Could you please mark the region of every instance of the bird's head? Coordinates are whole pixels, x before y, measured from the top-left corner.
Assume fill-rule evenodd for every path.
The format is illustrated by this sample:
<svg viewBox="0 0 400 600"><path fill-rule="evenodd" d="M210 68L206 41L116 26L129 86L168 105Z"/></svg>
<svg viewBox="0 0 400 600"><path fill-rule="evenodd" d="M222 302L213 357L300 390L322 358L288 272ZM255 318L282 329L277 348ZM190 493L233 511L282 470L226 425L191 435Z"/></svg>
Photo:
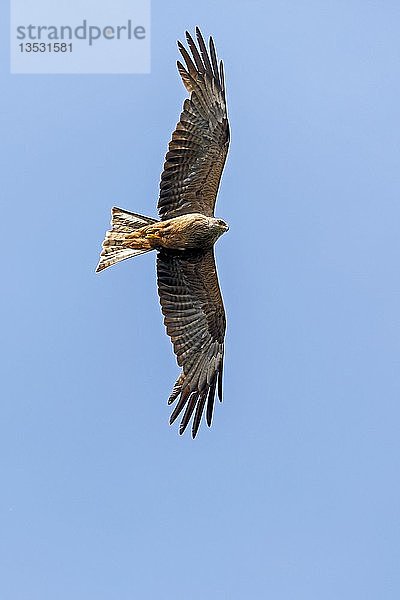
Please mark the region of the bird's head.
<svg viewBox="0 0 400 600"><path fill-rule="evenodd" d="M221 219L217 218L213 218L213 226L219 233L219 235L221 235L225 232L229 230L229 227L225 221Z"/></svg>
<svg viewBox="0 0 400 600"><path fill-rule="evenodd" d="M206 236L211 244L214 244L222 234L226 232L229 228L227 224L221 219L216 218L212 217L207 217L207 226L208 232Z"/></svg>

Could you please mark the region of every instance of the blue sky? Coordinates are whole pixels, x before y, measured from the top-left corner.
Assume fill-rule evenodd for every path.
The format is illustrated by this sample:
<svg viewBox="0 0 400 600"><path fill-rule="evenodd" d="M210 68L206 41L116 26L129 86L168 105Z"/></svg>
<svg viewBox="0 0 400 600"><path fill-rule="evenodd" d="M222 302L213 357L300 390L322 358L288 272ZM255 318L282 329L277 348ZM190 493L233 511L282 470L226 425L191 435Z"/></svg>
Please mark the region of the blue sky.
<svg viewBox="0 0 400 600"><path fill-rule="evenodd" d="M215 599L270 598L276 600L395 600L400 596L399 373L399 187L400 8L398 2L345 1L188 2L152 3L152 69L150 75L9 75L7 11L1 25L1 133L3 263L0 452L2 491L0 498L0 596L8 600ZM230 223L230 231L217 244L218 269L228 317L224 404L216 406L212 430L202 427L195 442L168 425L167 397L179 371L163 326L156 292L154 255L145 255L95 276L94 270L112 204L155 217L159 179L165 150L185 95L176 70L176 40L196 25L213 36L225 63L232 142L216 212Z"/></svg>

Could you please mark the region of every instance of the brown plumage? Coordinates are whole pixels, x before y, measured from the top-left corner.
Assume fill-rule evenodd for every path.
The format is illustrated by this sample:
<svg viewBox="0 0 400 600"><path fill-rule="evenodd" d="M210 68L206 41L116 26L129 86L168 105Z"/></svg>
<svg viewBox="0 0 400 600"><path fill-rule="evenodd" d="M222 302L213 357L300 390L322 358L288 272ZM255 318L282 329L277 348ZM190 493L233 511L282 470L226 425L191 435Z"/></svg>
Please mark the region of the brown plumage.
<svg viewBox="0 0 400 600"><path fill-rule="evenodd" d="M208 51L200 30L196 28L197 47L190 34L185 32L191 56L181 42L177 42L186 66L178 61L178 69L190 97L185 100L180 118L170 142L161 179L158 206L160 221L116 208L112 209L111 230L107 232L96 271L100 271L122 260L153 250L157 250L157 269L158 291L167 332L172 341L178 364L182 369L167 403L176 403L170 419L171 424L183 412L179 432L183 433L192 417L192 437L196 436L206 406L206 424L211 425L216 390L222 402L222 378L226 319L215 264L213 247L216 241L228 228L225 222L214 217L216 198L229 146L229 129L226 105L224 75L222 61L218 64L214 43L211 37Z"/></svg>

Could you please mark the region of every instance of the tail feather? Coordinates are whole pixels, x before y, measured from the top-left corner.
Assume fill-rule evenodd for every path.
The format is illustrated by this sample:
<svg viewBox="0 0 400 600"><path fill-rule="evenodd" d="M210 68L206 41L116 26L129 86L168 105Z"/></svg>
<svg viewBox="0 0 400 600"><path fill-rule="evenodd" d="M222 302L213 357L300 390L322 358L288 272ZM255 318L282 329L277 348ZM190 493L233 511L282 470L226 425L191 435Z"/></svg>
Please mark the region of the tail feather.
<svg viewBox="0 0 400 600"><path fill-rule="evenodd" d="M138 229L147 225L155 223L156 219L150 218L115 207L112 208L111 230L107 231L102 246L102 250L99 262L96 268L96 272L99 272L118 262L150 251L153 248L131 248L126 246L126 240L127 236Z"/></svg>

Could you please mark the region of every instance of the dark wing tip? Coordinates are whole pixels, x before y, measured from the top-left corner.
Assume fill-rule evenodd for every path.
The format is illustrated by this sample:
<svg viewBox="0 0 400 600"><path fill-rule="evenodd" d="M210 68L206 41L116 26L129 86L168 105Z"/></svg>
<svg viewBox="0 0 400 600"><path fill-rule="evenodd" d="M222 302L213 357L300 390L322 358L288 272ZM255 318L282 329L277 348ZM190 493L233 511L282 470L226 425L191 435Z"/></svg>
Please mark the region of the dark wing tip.
<svg viewBox="0 0 400 600"><path fill-rule="evenodd" d="M199 398L197 402L195 414L193 421L192 430L192 438L195 439L200 426L202 416L204 412L204 408L206 400L208 393L208 388L207 388L201 392Z"/></svg>
<svg viewBox="0 0 400 600"><path fill-rule="evenodd" d="M221 403L223 399L223 356L222 356L219 370L218 375L218 397Z"/></svg>
<svg viewBox="0 0 400 600"><path fill-rule="evenodd" d="M176 383L167 404L171 404L179 397L178 402L173 411L169 420L169 424L172 425L183 411L184 411L179 428L179 435L182 435L185 431L194 414L191 432L192 438L195 439L198 433L203 415L205 411L205 420L208 426L211 427L214 408L216 387L219 385L219 377L220 373L216 373L211 383L201 392L197 390L190 392L188 386L182 388L181 384Z"/></svg>
<svg viewBox="0 0 400 600"><path fill-rule="evenodd" d="M195 42L190 34L191 33L186 32L186 39L197 69L198 73L202 74L206 71L204 63ZM201 44L200 42L200 46L201 48Z"/></svg>
<svg viewBox="0 0 400 600"><path fill-rule="evenodd" d="M214 379L211 384L209 389L207 398L206 421L208 427L211 427L212 423L213 414L215 399L215 393L217 381L217 376L215 376Z"/></svg>
<svg viewBox="0 0 400 600"><path fill-rule="evenodd" d="M187 91L191 94L197 90L198 94L202 95L201 90L210 86L212 81L226 103L223 65L221 60L218 64L217 53L212 35L208 39L208 48L205 42L202 34L200 28L196 25L195 30L196 35L192 36L189 31L185 31L185 36L188 48L178 39L177 46L180 53L184 60L184 64L177 62L178 71L185 87ZM216 92L212 86L209 91L212 95ZM226 105L222 108L226 113Z"/></svg>

